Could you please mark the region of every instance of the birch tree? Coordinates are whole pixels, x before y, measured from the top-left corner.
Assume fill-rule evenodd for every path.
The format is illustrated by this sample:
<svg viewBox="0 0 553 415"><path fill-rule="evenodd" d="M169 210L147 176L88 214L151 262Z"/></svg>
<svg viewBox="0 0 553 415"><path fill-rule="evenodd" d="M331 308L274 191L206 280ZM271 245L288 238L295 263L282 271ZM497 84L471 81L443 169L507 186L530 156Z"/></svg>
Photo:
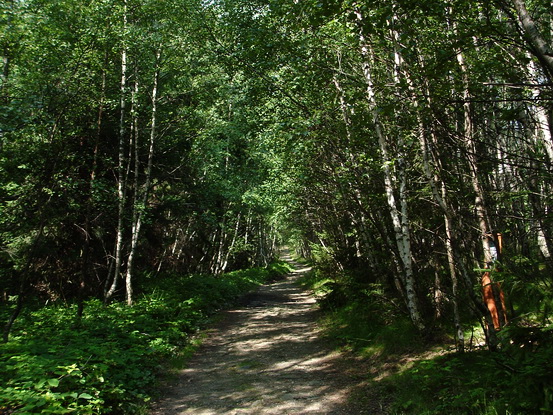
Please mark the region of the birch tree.
<svg viewBox="0 0 553 415"><path fill-rule="evenodd" d="M418 330L422 332L425 327L419 309L417 296L415 290L415 278L413 270L408 210L406 194L406 178L404 168L404 160L399 156L395 166L398 172L396 177L392 168L394 161L388 149L388 139L383 129L378 112L378 108L371 70L371 62L374 62L373 52L363 32L364 18L359 8L355 13L359 30L359 37L361 52L364 60L363 65L363 72L367 87L367 98L372 116L373 127L377 136L382 158L384 178L384 185L390 214L393 224L398 251L402 265L404 289L406 294L407 304L411 318ZM396 201L394 183L399 183L399 202Z"/></svg>
<svg viewBox="0 0 553 415"><path fill-rule="evenodd" d="M127 130L126 121L127 115L126 111L127 103L127 53L128 53L126 41L124 40L121 51L121 67L120 90L120 111L119 126L118 149L117 184L117 218L116 237L114 251L114 256L113 275L111 284L105 295L106 302L112 297L116 290L120 279L123 257L124 219L125 215L126 193L126 183L127 177L125 169L127 159L125 153L127 136ZM122 23L123 36L126 37L128 28L127 0L123 0Z"/></svg>

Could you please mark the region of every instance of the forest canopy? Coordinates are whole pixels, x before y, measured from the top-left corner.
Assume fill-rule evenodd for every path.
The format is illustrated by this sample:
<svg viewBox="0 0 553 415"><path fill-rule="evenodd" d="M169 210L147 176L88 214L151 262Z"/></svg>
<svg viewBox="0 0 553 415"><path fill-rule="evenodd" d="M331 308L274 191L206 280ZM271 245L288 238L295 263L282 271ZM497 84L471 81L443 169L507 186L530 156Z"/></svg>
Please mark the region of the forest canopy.
<svg viewBox="0 0 553 415"><path fill-rule="evenodd" d="M77 304L75 319L82 318L87 300L132 303L146 288L146 275L155 275L161 285L177 273L222 275L233 270L267 265L278 256L278 247L286 242L309 260L347 296L370 302L367 289L377 286L423 335L445 326L461 352L465 347L465 330L476 321L481 322L487 346L496 349L510 326L541 333L551 329L553 253L552 179L553 17L549 0L443 0L406 1L226 0L204 2L193 0L4 0L0 6L0 50L2 57L0 96L0 298L6 343L21 309L54 303Z"/></svg>

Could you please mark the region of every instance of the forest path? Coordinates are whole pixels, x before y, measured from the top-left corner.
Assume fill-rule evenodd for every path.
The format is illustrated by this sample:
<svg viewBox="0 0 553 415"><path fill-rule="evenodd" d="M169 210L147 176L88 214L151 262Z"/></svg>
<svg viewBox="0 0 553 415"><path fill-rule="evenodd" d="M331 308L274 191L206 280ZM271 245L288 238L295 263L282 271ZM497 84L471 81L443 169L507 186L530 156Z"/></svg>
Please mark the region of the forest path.
<svg viewBox="0 0 553 415"><path fill-rule="evenodd" d="M352 364L326 344L316 323L318 314L315 297L301 290L294 282L309 269L293 261L288 254L282 258L295 268L285 279L262 286L259 290L245 297L242 308L227 311L219 324L208 331L206 340L184 370L179 373L176 383L168 389L165 397L155 405L152 414L161 415L191 414L198 415L237 415L254 414L258 415L309 414L360 414L365 412L350 407L346 401L354 381L350 377L347 370Z"/></svg>

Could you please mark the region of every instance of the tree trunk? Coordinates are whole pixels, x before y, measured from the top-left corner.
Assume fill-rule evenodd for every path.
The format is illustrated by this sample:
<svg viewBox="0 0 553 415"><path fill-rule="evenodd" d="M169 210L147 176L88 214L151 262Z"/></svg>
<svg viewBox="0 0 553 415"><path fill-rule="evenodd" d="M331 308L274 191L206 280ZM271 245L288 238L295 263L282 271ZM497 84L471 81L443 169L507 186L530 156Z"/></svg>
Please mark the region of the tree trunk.
<svg viewBox="0 0 553 415"><path fill-rule="evenodd" d="M549 80L553 80L553 50L544 36L540 32L532 17L528 11L524 0L511 0L516 11L520 26L525 34L531 50L537 57L548 74Z"/></svg>
<svg viewBox="0 0 553 415"><path fill-rule="evenodd" d="M125 279L126 289L126 300L128 305L132 305L133 301L133 293L132 280L134 268L134 261L144 213L148 200L151 183L151 179L155 146L156 132L158 94L161 50L159 47L156 53L156 67L154 75L154 80L152 89L151 100L152 107L148 158L145 174L145 181L140 199L138 192L139 161L138 146L138 132L136 132L136 140L135 144L136 148L135 161L135 202L133 208L133 219L130 251L127 262L127 266Z"/></svg>
<svg viewBox="0 0 553 415"><path fill-rule="evenodd" d="M2 69L0 73L0 78L1 82L0 89L0 101L7 105L10 100L8 88L8 84L10 75L10 69L12 54L10 40L7 38L2 46ZM14 0L5 0L5 8L10 10L6 13L7 21L4 29L9 33L13 28L13 17L17 12L14 8ZM3 131L0 129L0 138L2 138ZM0 139L0 150L2 150L2 141Z"/></svg>
<svg viewBox="0 0 553 415"><path fill-rule="evenodd" d="M118 201L118 219L116 231L116 239L114 251L114 273L111 287L105 295L105 301L109 301L114 294L117 288L121 273L123 244L125 199L126 178L125 171L125 144L126 126L125 128L126 114L127 74L127 47L125 44L121 53L121 70L120 93L120 109L119 132L118 163L117 193ZM127 1L124 0L124 28L126 31L127 23Z"/></svg>
<svg viewBox="0 0 553 415"><path fill-rule="evenodd" d="M449 273L452 283L452 296L454 320L456 335L456 348L461 354L464 350L464 333L461 322L460 313L460 295L455 258L460 256L455 254L453 215L452 210L448 203L447 188L444 182L439 179L436 173L437 168L432 168L430 164L430 154L425 134L422 130L419 134L419 136L423 158L423 166L426 176L431 188L434 200L442 210L445 229L445 243ZM437 183L441 183L441 191L439 191ZM437 142L436 137L433 142Z"/></svg>
<svg viewBox="0 0 553 415"><path fill-rule="evenodd" d="M229 203L228 209L223 215L222 221L219 225L219 229L216 235L219 235L219 239L214 238L213 242L217 245L212 258L210 269L211 273L218 276L221 272L221 268L223 263L224 251L227 238L227 233L226 229L227 223L227 213L230 209L232 203Z"/></svg>
<svg viewBox="0 0 553 415"><path fill-rule="evenodd" d="M9 341L9 336L11 332L13 325L20 314L23 308L24 301L23 294L24 296L23 290L20 290L17 298L16 307L10 316L7 322L4 327L3 332L3 342L6 343Z"/></svg>
<svg viewBox="0 0 553 415"><path fill-rule="evenodd" d="M468 74L462 53L457 51L457 61L461 70L463 82L464 93L463 115L464 119L463 134L463 141L467 158L469 163L469 169L472 187L475 195L475 209L484 256L484 268L490 268L494 260L492 253L490 242L493 238L493 234L488 217L484 194L484 190L481 184L479 174L479 166L477 158L477 150L474 137L470 103L470 96ZM487 338L489 347L493 349L497 344L496 332L506 323L504 310L500 313L501 302L494 294L493 285L490 272L484 272L482 276L481 281L483 296L489 312L486 316L487 326Z"/></svg>
<svg viewBox="0 0 553 415"><path fill-rule="evenodd" d="M406 70L404 75L410 91L411 99L417 114L417 119L418 129L417 133L421 150L423 170L429 184L435 202L442 210L445 229L445 243L449 273L452 284L452 289L453 315L456 334L456 347L458 352L464 352L464 333L461 322L459 302L459 290L455 258L453 238L453 213L448 201L447 192L447 188L444 182L439 178L440 164L431 162L432 156L424 122L419 107L419 103L413 81ZM431 107L430 93L426 81L423 86L426 91L427 101L427 105ZM435 147L438 141L433 128L431 127L430 135L432 138L432 143ZM441 183L441 190L438 189L438 183ZM422 58L419 65L423 66Z"/></svg>
<svg viewBox="0 0 553 415"><path fill-rule="evenodd" d="M553 162L553 138L551 128L550 117L547 110L539 103L540 92L538 88L532 88L532 96L536 99L536 103L531 107L533 117L530 121L533 125L527 127L527 131L533 131L531 139L539 145L542 144L546 151L547 159L544 164L549 171ZM549 230L545 225L543 219L546 215L545 209L539 195L547 193L541 190L540 184L531 181L532 188L531 189L530 200L536 225L538 246L550 270L553 270L553 242ZM532 82L538 82L539 74L534 61L531 60L529 66L529 75Z"/></svg>
<svg viewBox="0 0 553 415"><path fill-rule="evenodd" d="M454 322L456 334L456 348L461 354L464 350L464 333L461 322L459 304L459 291L455 260L453 240L453 223L452 219L453 215L452 211L447 202L447 188L444 182L439 180L436 173L436 169L431 167L430 160L431 159L422 121L419 116L419 140L422 153L423 169L429 183L435 201L442 210L445 228L445 242L449 272L452 283L452 297L454 317ZM438 189L437 182L441 183L441 194Z"/></svg>
<svg viewBox="0 0 553 415"><path fill-rule="evenodd" d="M403 272L403 282L408 309L412 322L419 331L423 332L425 328L419 309L417 296L414 287L414 277L410 238L410 229L408 216L406 192L406 177L402 160L398 164L399 177L394 174L391 168L392 159L389 154L387 138L382 128L372 79L371 66L370 62L374 60L371 49L363 33L364 18L360 11L356 9L355 13L359 30L359 37L362 56L364 60L363 65L363 72L367 87L367 97L372 116L373 126L377 136L382 158L384 175L384 185L388 204L395 234L396 241ZM396 201L393 183L399 181L399 208Z"/></svg>
<svg viewBox="0 0 553 415"><path fill-rule="evenodd" d="M228 265L229 258L232 252L232 250L236 242L240 227L241 220L241 214L239 213L237 218L235 227L233 237L229 246L227 249L223 264L222 264L219 272L224 273Z"/></svg>
<svg viewBox="0 0 553 415"><path fill-rule="evenodd" d="M140 131L138 111L139 81L137 68L135 65L134 84L134 89L131 95L131 107L130 112L132 116L131 132L130 136L127 175L129 177L132 161L134 160L133 174L134 178L132 187L133 189L131 223L131 244L127 260L125 278L125 289L127 305L132 305L133 290L132 283L132 277L134 260L138 238L138 233L140 226L140 218L139 220L140 210L139 202L140 196L139 186L140 178L140 154L139 150L140 144Z"/></svg>

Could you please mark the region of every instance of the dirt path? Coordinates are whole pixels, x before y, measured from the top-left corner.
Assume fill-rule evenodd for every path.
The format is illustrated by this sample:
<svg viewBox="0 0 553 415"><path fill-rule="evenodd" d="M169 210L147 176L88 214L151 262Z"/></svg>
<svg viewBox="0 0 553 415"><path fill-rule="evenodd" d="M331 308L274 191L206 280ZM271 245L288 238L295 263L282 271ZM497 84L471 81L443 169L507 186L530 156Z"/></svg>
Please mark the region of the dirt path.
<svg viewBox="0 0 553 415"><path fill-rule="evenodd" d="M258 415L309 414L357 414L362 413L347 406L346 401L352 383L343 369L347 366L340 355L329 348L321 337L316 325L317 311L314 298L297 287L293 282L309 269L286 258L295 267L295 271L284 280L263 286L255 293L247 297L242 308L228 311L219 325L208 332L208 338L186 368L180 372L176 384L167 391L166 397L155 405L152 414L159 415L191 414L198 415L225 415L254 414Z"/></svg>

